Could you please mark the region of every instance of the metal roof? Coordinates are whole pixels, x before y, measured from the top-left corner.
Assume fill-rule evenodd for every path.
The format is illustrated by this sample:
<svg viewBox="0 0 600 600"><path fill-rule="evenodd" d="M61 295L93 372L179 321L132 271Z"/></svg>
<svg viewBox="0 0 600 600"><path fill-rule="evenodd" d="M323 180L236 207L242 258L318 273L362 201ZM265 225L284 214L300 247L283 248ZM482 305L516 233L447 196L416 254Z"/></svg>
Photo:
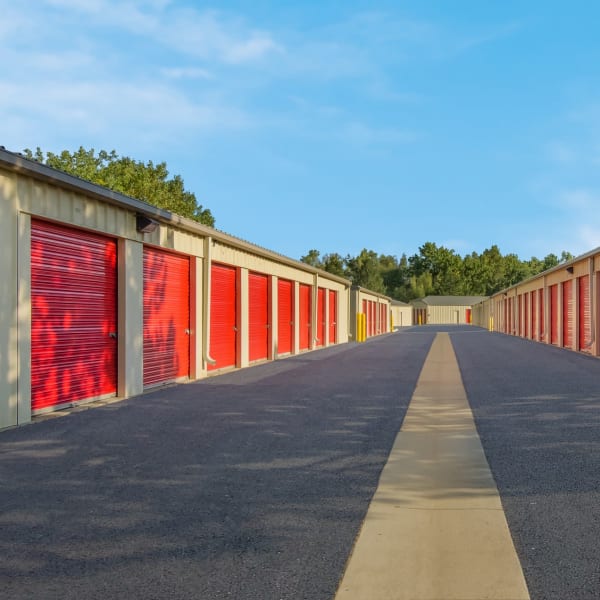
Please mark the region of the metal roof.
<svg viewBox="0 0 600 600"><path fill-rule="evenodd" d="M412 306L408 303L402 301L396 300L391 300L391 305L393 306L397 306L410 307Z"/></svg>
<svg viewBox="0 0 600 600"><path fill-rule="evenodd" d="M315 274L322 275L328 279L350 286L352 281L327 272L286 256L259 246L205 225L142 201L43 164L29 159L18 153L8 151L4 146L0 146L0 168L32 177L100 200L119 207L144 214L166 224L170 224L205 237L211 237L220 242L281 263Z"/></svg>
<svg viewBox="0 0 600 600"><path fill-rule="evenodd" d="M428 296L416 300L428 306L472 306L481 302L487 298L487 296Z"/></svg>

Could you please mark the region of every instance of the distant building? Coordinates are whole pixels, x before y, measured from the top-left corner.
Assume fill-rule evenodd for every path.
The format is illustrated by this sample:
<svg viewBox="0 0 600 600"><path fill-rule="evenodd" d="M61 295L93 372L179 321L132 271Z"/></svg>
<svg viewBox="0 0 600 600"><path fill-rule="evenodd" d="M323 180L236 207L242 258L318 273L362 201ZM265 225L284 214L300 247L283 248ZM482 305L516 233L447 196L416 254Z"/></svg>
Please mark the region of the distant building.
<svg viewBox="0 0 600 600"><path fill-rule="evenodd" d="M485 296L429 296L411 301L413 309L413 319L415 325L422 324L460 324L471 323L472 311L472 307L488 298Z"/></svg>
<svg viewBox="0 0 600 600"><path fill-rule="evenodd" d="M396 300L392 300L390 308L392 317L392 321L393 327L404 327L413 325L413 308L410 304Z"/></svg>

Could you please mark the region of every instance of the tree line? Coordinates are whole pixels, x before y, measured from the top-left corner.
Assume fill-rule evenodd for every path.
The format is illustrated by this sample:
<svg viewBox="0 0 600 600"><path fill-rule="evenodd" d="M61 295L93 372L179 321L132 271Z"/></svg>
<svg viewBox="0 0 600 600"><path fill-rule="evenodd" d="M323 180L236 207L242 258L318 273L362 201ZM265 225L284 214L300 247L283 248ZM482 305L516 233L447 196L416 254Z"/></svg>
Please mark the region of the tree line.
<svg viewBox="0 0 600 600"><path fill-rule="evenodd" d="M408 258L404 253L400 259L392 255L377 254L374 250L363 249L359 255L342 257L339 253L323 254L314 248L299 260L305 263L349 279L355 284L405 302L430 295L478 295L487 296L573 258L571 253L563 251L560 257L551 253L541 259L534 257L528 260L522 260L515 254L503 255L496 244L480 253L474 252L462 257L453 250L429 241L419 247L418 252Z"/></svg>
<svg viewBox="0 0 600 600"><path fill-rule="evenodd" d="M210 210L198 203L195 194L185 189L183 179L178 174L170 178L166 163L162 162L155 164L151 161L145 163L126 156L119 156L115 150L108 152L101 149L97 154L93 148L88 150L82 147L72 153L65 149L58 154L50 152L45 153L38 147L34 152L26 148L23 153L26 158L30 159L135 198L214 228L215 220Z"/></svg>
<svg viewBox="0 0 600 600"><path fill-rule="evenodd" d="M314 248L299 260L350 280L355 284L403 301L430 295L489 295L572 258L571 253L563 251L560 257L550 253L541 260L534 257L526 261L521 260L514 254L503 255L495 244L480 254L474 252L463 257L452 250L426 241L417 253L409 257L404 254L398 260L397 256L378 254L372 250L363 249L358 256L342 256L337 253L323 254ZM185 189L183 179L178 175L170 178L166 163L143 162L109 151L80 148L72 153L65 149L61 153L43 152L39 147L34 151L25 148L24 155L28 158L138 199L214 228L215 220L210 210L199 204L194 194Z"/></svg>

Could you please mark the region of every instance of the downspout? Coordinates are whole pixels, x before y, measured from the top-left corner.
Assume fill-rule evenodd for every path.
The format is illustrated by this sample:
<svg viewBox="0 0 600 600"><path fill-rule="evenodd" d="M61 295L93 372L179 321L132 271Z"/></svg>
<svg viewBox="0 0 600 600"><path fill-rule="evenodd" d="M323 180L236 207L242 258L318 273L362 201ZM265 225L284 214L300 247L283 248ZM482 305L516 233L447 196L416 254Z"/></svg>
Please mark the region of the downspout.
<svg viewBox="0 0 600 600"><path fill-rule="evenodd" d="M210 340L210 329L211 287L211 269L212 237L207 235L204 239L203 281L202 291L203 299L203 327L202 352L203 360L207 366L216 364L216 360L209 356Z"/></svg>

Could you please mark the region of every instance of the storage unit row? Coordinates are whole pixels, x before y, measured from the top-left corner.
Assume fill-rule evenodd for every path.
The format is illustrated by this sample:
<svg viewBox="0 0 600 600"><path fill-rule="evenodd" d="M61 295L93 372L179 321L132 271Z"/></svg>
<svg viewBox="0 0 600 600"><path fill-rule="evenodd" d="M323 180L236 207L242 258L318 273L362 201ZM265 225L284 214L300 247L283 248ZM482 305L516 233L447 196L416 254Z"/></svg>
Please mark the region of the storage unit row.
<svg viewBox="0 0 600 600"><path fill-rule="evenodd" d="M0 428L28 422L33 414L105 397L130 397L156 385L197 379L214 373L348 341L350 336L350 281L341 278L143 203L0 149L0 235L4 245L0 260L0 307ZM373 314L372 334L381 332L387 316Z"/></svg>
<svg viewBox="0 0 600 600"><path fill-rule="evenodd" d="M600 293L598 271L600 267L600 248L493 295L489 299L474 307L473 316L474 323L492 330L595 355L599 354L598 337L598 298Z"/></svg>

